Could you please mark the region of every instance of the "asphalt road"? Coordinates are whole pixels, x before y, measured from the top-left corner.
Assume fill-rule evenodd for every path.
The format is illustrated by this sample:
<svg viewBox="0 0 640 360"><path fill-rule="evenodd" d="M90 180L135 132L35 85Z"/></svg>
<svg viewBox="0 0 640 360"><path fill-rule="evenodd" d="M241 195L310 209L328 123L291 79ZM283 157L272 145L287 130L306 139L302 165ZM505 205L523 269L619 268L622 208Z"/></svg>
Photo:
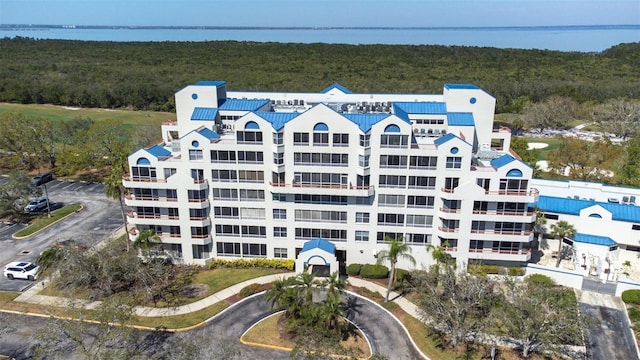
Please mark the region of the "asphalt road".
<svg viewBox="0 0 640 360"><path fill-rule="evenodd" d="M38 233L23 239L14 239L12 235L27 225L25 224L0 224L0 267L4 268L5 264L15 261L24 261L31 262L35 261L40 253L54 243L71 239L90 246L106 238L123 226L121 211L117 200L106 198L104 186L99 183L75 182L67 182L55 180L46 184L49 197L53 210L72 203L79 203L85 206L83 210L52 226ZM9 280L1 275L0 280L0 290L11 291L21 291L31 286L32 282L25 280Z"/></svg>
<svg viewBox="0 0 640 360"><path fill-rule="evenodd" d="M240 352L240 359L289 359L289 353L285 351L242 345L239 340L243 333L258 321L275 312L263 299L263 295L258 295L235 304L225 311L208 320L204 326L184 333L157 333L141 331L135 337L137 344L127 344L141 350L150 357L161 355L167 356L166 352L173 351L165 347L180 342L183 336L198 339L207 339L206 345L214 349L224 346ZM414 350L406 334L398 322L378 305L355 295L349 295L347 302L349 307L348 318L361 328L372 345L374 353L382 355L390 359L419 359L420 357ZM0 354L11 356L18 360L30 358L35 341L31 336L39 329L43 329L50 319L0 313ZM69 353L62 356L66 359L74 359L73 355ZM209 353L204 355L203 359L216 358ZM73 346L59 346L59 348L71 350Z"/></svg>

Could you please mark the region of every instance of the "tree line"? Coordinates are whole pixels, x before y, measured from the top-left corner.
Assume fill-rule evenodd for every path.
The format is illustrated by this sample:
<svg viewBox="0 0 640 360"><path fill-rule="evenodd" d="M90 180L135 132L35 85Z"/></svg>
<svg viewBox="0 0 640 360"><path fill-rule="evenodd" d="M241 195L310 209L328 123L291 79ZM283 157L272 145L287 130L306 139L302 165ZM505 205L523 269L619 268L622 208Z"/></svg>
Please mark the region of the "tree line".
<svg viewBox="0 0 640 360"><path fill-rule="evenodd" d="M565 96L579 103L588 102L602 103L609 99L622 98L640 99L640 43L621 44L598 53L589 53L479 47L423 45L368 45L269 43L226 41L198 42L105 42L58 40L41 40L18 37L0 39L0 45L3 55L0 59L0 102L41 103L83 107L124 108L164 111L175 111L173 94L186 85L201 80L226 80L234 90L279 91L320 91L336 81L354 92L408 93L440 93L444 83L474 83L497 97L497 112L518 112L523 98L533 102L540 102L552 96Z"/></svg>

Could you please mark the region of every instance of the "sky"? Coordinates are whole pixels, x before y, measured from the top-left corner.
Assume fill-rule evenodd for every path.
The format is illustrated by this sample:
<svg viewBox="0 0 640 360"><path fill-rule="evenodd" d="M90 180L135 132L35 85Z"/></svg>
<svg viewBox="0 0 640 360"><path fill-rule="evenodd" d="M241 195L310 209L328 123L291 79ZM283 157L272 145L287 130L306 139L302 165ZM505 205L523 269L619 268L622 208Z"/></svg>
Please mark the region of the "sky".
<svg viewBox="0 0 640 360"><path fill-rule="evenodd" d="M294 26L332 27L339 26L355 27L364 26L402 27L421 26L426 27L521 26L606 25L640 25L640 0L37 0L0 0L0 24L103 25L178 26Z"/></svg>

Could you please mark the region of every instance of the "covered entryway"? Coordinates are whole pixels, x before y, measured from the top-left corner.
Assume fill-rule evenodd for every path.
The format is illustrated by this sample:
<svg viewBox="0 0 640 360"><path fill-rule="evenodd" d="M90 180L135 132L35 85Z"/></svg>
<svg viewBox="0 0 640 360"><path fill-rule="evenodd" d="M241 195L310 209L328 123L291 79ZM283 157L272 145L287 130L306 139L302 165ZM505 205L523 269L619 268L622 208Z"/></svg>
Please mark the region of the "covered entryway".
<svg viewBox="0 0 640 360"><path fill-rule="evenodd" d="M335 272L339 270L338 263L335 253L335 245L332 243L322 238L317 238L312 240L305 242L296 260L296 272L303 272L306 266L314 273L319 276L327 276L331 273Z"/></svg>

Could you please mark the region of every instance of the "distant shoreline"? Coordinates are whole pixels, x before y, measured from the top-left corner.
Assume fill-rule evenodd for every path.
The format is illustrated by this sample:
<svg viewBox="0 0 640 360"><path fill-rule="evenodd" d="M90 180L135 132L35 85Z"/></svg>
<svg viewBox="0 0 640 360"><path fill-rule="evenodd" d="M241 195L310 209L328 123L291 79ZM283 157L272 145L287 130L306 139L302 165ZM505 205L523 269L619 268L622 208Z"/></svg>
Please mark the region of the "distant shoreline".
<svg viewBox="0 0 640 360"><path fill-rule="evenodd" d="M292 30L296 31L303 30L412 30L447 31L456 30L467 31L488 30L531 31L568 30L627 30L640 29L640 24L634 25L630 24L616 25L565 25L543 26L482 26L460 27L386 27L382 26L368 27L348 27L344 26L324 27L316 27L312 26L304 27L284 27L262 26L148 26L108 25L67 25L45 24L0 24L0 29L5 30L24 30L67 29L71 30L78 29L94 29L107 30L111 29L116 30L127 29L134 30L138 29L143 30Z"/></svg>

